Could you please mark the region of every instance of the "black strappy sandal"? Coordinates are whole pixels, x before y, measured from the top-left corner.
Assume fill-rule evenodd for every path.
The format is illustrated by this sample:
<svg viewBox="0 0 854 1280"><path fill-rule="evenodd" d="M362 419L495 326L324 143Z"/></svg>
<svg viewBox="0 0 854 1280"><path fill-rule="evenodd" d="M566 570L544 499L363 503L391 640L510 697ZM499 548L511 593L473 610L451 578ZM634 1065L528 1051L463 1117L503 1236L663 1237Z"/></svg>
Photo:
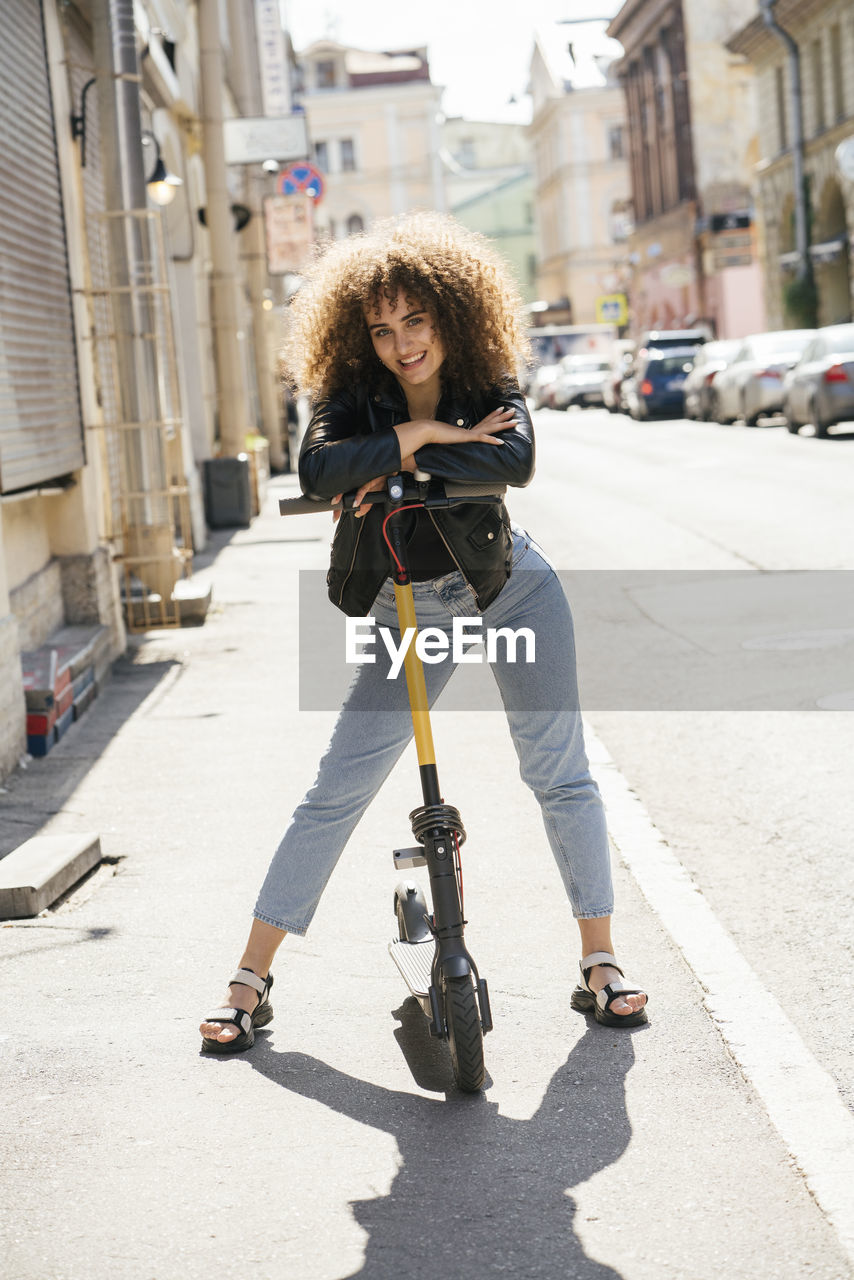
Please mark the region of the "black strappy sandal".
<svg viewBox="0 0 854 1280"><path fill-rule="evenodd" d="M229 1007L220 1008L205 1016L204 1022L217 1022L223 1025L233 1024L240 1028L240 1034L229 1041L222 1041L206 1037L202 1039L202 1052L212 1054L228 1054L242 1052L254 1044L256 1029L267 1025L273 1019L273 1009L269 1001L269 994L274 981L271 973L265 979L258 977L252 970L241 968L230 979L229 985L236 983L250 987L259 993L259 1001L252 1013Z"/></svg>
<svg viewBox="0 0 854 1280"><path fill-rule="evenodd" d="M623 976L623 972L612 953L594 952L580 960L581 984L572 992L571 1007L580 1012L593 1012L596 1022L611 1027L634 1027L648 1022L646 1006L631 1014L615 1014L610 1011L615 1001L629 995L647 995L642 989L623 981L609 983L596 993L588 986L591 970L599 964L615 968Z"/></svg>

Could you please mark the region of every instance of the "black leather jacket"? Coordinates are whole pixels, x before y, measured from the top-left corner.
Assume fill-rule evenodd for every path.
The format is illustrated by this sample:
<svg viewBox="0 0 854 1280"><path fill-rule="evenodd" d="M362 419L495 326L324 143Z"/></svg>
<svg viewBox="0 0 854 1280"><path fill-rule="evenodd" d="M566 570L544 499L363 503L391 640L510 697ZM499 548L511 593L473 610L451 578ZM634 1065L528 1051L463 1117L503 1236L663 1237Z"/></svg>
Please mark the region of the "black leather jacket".
<svg viewBox="0 0 854 1280"><path fill-rule="evenodd" d="M410 419L405 400L400 389L360 389L339 392L318 401L301 447L298 472L302 489L307 496L324 499L352 490L375 478L399 471L401 456L394 426ZM501 432L502 446L482 443L425 446L414 455L420 468L449 481L487 482L522 487L528 484L534 473L533 428L525 400L515 381L509 382L485 395L445 389L435 413L438 420L470 428L503 404L517 411L514 425ZM474 593L479 611L485 609L497 596L510 574L512 549L509 517L502 501L494 504L463 504L428 512L452 557ZM336 527L327 582L331 601L351 617L366 615L390 569L388 551L381 532L382 512L377 506L360 520L352 513L343 513Z"/></svg>

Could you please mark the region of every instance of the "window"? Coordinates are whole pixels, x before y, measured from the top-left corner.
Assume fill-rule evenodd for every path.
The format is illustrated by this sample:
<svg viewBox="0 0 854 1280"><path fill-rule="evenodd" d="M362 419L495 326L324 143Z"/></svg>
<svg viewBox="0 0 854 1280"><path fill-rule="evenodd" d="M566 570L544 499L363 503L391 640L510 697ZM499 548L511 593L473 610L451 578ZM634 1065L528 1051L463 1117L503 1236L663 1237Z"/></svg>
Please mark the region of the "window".
<svg viewBox="0 0 854 1280"><path fill-rule="evenodd" d="M621 124L608 127L608 142L609 156L611 160L618 160L623 159L625 155L624 146L624 126Z"/></svg>
<svg viewBox="0 0 854 1280"><path fill-rule="evenodd" d="M831 73L832 104L833 122L837 122L843 119L845 115L843 77L842 32L838 23L830 27Z"/></svg>
<svg viewBox="0 0 854 1280"><path fill-rule="evenodd" d="M352 172L356 170L354 143L353 138L342 138L340 141L340 156L341 170L347 172Z"/></svg>
<svg viewBox="0 0 854 1280"><path fill-rule="evenodd" d="M315 65L315 88L319 90L330 89L335 88L336 82L336 65L334 60L319 60Z"/></svg>
<svg viewBox="0 0 854 1280"><path fill-rule="evenodd" d="M476 162L475 139L472 137L465 137L460 139L457 154L457 159L460 165L465 168L476 168Z"/></svg>
<svg viewBox="0 0 854 1280"><path fill-rule="evenodd" d="M811 58L812 80L814 103L814 133L822 132L826 126L824 98L823 55L822 42L819 37L811 43Z"/></svg>
<svg viewBox="0 0 854 1280"><path fill-rule="evenodd" d="M347 220L347 231L349 235L358 234L364 230L364 221L360 214L351 214Z"/></svg>
<svg viewBox="0 0 854 1280"><path fill-rule="evenodd" d="M788 140L786 122L786 95L785 72L783 66L777 66L774 73L776 107L779 151L787 150Z"/></svg>
<svg viewBox="0 0 854 1280"><path fill-rule="evenodd" d="M328 154L328 143L325 141L317 141L313 143L314 161L317 167L324 173L328 173L329 169Z"/></svg>

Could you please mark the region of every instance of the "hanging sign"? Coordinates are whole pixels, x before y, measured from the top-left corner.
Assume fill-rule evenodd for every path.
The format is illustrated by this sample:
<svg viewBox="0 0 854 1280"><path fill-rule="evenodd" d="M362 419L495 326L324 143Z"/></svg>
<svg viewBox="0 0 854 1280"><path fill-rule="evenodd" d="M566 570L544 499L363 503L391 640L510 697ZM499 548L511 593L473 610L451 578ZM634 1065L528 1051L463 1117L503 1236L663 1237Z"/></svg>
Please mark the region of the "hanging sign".
<svg viewBox="0 0 854 1280"><path fill-rule="evenodd" d="M224 136L226 163L230 165L261 163L268 160L287 162L309 155L305 114L295 113L281 118L253 117L237 117L224 120Z"/></svg>
<svg viewBox="0 0 854 1280"><path fill-rule="evenodd" d="M283 117L289 114L292 108L288 72L287 56L279 4L278 0L256 0L256 25L258 38L260 74L264 114L273 117Z"/></svg>
<svg viewBox="0 0 854 1280"><path fill-rule="evenodd" d="M304 194L269 196L264 198L264 213L268 270L270 275L297 274L306 266L311 257L313 237L312 203L310 197Z"/></svg>

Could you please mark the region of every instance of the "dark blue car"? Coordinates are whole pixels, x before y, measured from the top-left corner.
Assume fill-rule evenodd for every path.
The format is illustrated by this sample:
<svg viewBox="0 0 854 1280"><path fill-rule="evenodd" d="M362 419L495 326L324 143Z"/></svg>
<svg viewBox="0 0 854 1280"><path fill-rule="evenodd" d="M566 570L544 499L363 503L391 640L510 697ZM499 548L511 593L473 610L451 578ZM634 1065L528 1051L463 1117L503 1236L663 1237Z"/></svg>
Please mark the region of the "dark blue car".
<svg viewBox="0 0 854 1280"><path fill-rule="evenodd" d="M684 383L692 367L696 351L694 347L647 350L638 363L630 383L626 388L625 398L631 416L636 419L673 415L682 416L684 412Z"/></svg>

